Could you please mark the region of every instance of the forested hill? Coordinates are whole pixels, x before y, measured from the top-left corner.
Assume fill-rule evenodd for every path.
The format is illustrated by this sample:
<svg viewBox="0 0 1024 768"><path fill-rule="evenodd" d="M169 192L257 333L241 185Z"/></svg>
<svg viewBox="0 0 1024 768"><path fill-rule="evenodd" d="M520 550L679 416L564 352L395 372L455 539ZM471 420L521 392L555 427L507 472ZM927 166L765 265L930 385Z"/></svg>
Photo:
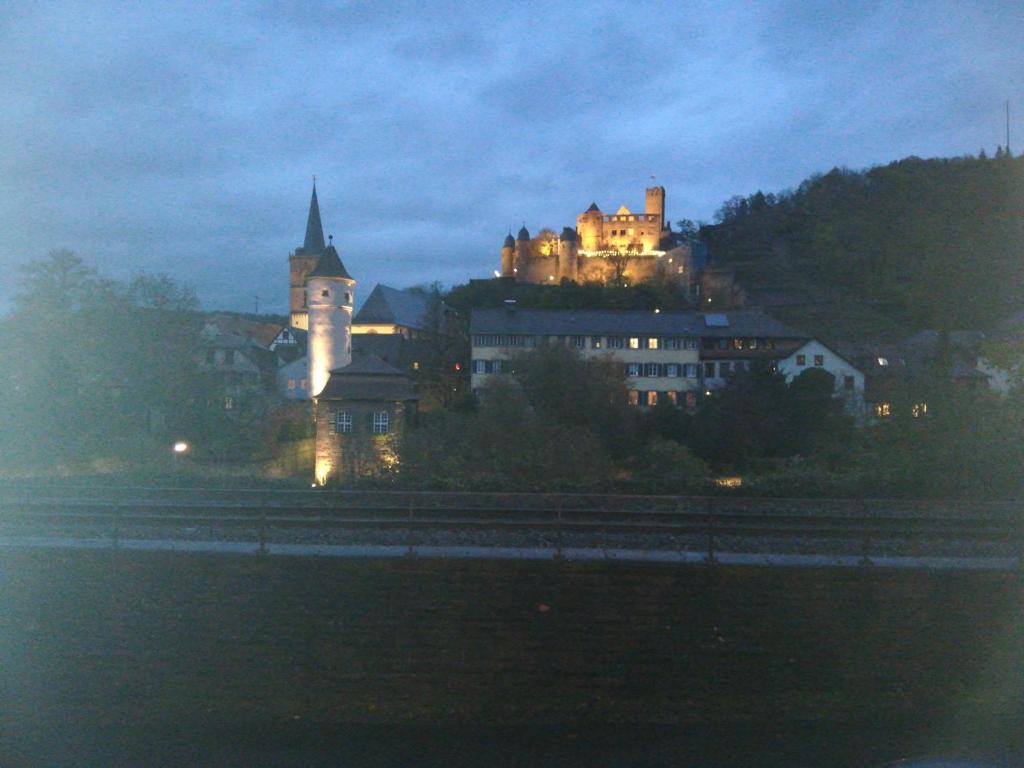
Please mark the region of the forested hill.
<svg viewBox="0 0 1024 768"><path fill-rule="evenodd" d="M913 157L863 171L837 169L807 179L793 192L735 197L725 203L715 219L720 223L700 228L716 266L733 266L750 299L800 327L813 326L826 338L888 337L908 334L920 328L984 328L1024 309L1024 158L1000 154L997 158L922 159Z"/></svg>

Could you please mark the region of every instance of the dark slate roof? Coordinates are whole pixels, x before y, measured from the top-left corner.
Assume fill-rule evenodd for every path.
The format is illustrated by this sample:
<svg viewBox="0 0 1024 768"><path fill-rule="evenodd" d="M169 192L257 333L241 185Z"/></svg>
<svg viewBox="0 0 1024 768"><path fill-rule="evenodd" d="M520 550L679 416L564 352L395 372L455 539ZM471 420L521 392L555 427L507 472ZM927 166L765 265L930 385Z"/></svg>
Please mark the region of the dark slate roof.
<svg viewBox="0 0 1024 768"><path fill-rule="evenodd" d="M415 329L425 329L425 321L429 306L429 297L417 292L395 289L378 283L353 319L353 323L389 323Z"/></svg>
<svg viewBox="0 0 1024 768"><path fill-rule="evenodd" d="M524 224L524 226L518 231L517 239L521 241L529 241L530 237L529 233Z"/></svg>
<svg viewBox="0 0 1024 768"><path fill-rule="evenodd" d="M515 240L510 232L505 238L503 246L506 247L514 247L515 243Z"/></svg>
<svg viewBox="0 0 1024 768"><path fill-rule="evenodd" d="M600 213L601 212L599 208L596 203L597 202L593 202L589 208L587 209L586 213L596 212Z"/></svg>
<svg viewBox="0 0 1024 768"><path fill-rule="evenodd" d="M304 242L302 250L305 254L318 254L324 251L325 244L315 184L314 184L311 199Z"/></svg>
<svg viewBox="0 0 1024 768"><path fill-rule="evenodd" d="M307 275L307 279L317 277L332 277L353 280L347 271L341 260L336 248L332 245L326 248L323 253L314 269Z"/></svg>
<svg viewBox="0 0 1024 768"><path fill-rule="evenodd" d="M396 368L403 371L411 371L413 362L427 360L430 352L425 342L418 339L407 339L398 334L369 334L362 333L352 335L353 354L357 357L364 355L374 355Z"/></svg>
<svg viewBox="0 0 1024 768"><path fill-rule="evenodd" d="M721 327L706 327L702 313L679 311L649 311L509 309L508 308L473 310L470 322L470 332L475 334L484 333L539 335L588 335L599 334L622 335L686 335L708 337L751 337L805 339L807 335L790 329L778 321L756 310L742 310L725 313L729 325Z"/></svg>
<svg viewBox="0 0 1024 768"><path fill-rule="evenodd" d="M383 401L389 402L414 400L418 399L412 380L407 376L375 355L368 354L356 357L349 366L332 371L329 379L318 399L340 400Z"/></svg>
<svg viewBox="0 0 1024 768"><path fill-rule="evenodd" d="M562 232L561 239L567 241L576 241L577 237L577 233L574 229L569 227L565 227Z"/></svg>

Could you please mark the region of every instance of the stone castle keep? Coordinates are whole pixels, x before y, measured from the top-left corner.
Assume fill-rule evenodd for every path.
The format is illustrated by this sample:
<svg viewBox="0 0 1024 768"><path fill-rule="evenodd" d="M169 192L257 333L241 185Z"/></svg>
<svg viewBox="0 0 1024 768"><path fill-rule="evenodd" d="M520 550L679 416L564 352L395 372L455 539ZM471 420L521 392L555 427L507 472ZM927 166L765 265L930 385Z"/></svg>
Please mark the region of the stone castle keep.
<svg viewBox="0 0 1024 768"><path fill-rule="evenodd" d="M682 283L696 280L691 250L688 244L679 242L665 219L665 189L659 186L646 189L644 213L634 213L623 205L613 214L604 214L595 203L577 217L575 229L566 226L559 236L531 238L525 225L514 239L510 232L502 245L500 276L524 283L551 284L566 280L574 282L625 283L659 279Z"/></svg>

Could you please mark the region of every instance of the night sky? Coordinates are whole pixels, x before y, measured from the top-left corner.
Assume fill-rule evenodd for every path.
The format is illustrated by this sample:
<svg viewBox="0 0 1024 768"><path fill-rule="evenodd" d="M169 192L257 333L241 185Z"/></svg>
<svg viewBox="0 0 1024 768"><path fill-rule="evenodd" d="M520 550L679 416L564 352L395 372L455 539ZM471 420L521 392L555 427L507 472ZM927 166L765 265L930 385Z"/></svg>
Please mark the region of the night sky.
<svg viewBox="0 0 1024 768"><path fill-rule="evenodd" d="M0 309L9 304L18 265L67 247L111 277L161 271L195 286L205 308L252 310L257 293L262 311L285 311L288 254L303 238L312 175L316 173L323 220L365 297L374 284L456 283L493 274L507 229L568 226L594 200L607 212L623 204L639 210L652 175L667 189L668 216L710 221L721 202L735 194L782 190L835 165L859 168L911 155L950 156L994 150L1004 139L1004 100L1011 100L1013 150L1024 150L1024 6L1020 2L592 3L387 2L369 3L262 2L200 3L28 2L0 3Z"/></svg>

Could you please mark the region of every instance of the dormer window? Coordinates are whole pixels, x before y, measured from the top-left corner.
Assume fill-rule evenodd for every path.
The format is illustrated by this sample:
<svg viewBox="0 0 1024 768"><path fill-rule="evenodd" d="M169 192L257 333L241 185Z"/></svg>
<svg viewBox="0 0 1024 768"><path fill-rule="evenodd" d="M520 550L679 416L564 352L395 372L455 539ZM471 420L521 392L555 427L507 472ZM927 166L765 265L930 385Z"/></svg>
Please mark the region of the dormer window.
<svg viewBox="0 0 1024 768"><path fill-rule="evenodd" d="M321 296L325 298L328 297L329 297L329 290L325 290L327 289L323 290L322 289Z"/></svg>

